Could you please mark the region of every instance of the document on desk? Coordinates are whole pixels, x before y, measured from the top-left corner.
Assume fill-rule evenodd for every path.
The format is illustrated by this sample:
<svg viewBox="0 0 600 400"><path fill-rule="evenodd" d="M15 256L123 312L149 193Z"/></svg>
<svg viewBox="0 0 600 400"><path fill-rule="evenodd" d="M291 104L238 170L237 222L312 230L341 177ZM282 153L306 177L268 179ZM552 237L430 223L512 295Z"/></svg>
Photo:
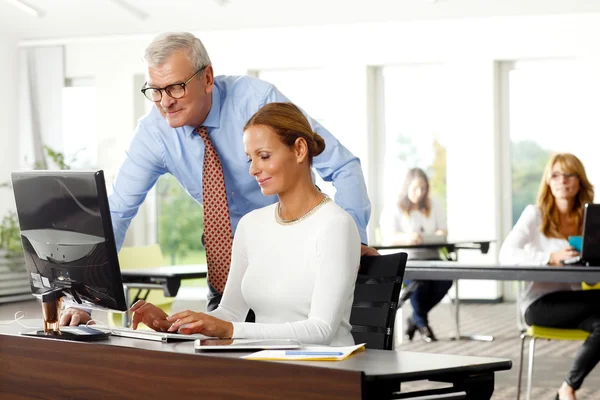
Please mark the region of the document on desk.
<svg viewBox="0 0 600 400"><path fill-rule="evenodd" d="M258 360L296 361L341 361L347 358L351 355L365 350L365 342L354 346L338 347L323 346L321 347L303 346L302 348L291 350L265 350L240 357L245 359Z"/></svg>

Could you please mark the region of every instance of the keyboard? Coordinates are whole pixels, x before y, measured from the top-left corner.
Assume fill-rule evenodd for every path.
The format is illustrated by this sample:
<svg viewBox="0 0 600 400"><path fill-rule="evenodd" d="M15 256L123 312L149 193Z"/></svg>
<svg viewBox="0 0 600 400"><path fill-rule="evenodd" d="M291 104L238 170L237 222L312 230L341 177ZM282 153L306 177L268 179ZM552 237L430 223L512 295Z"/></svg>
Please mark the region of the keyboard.
<svg viewBox="0 0 600 400"><path fill-rule="evenodd" d="M106 328L114 336L116 336L149 340L165 342L178 340L179 341L186 340L207 339L210 337L200 334L191 334L189 335L172 332L160 332L148 330L134 330L130 328Z"/></svg>
<svg viewBox="0 0 600 400"><path fill-rule="evenodd" d="M583 265L583 263L581 257L582 256L578 256L563 260L562 263L564 265Z"/></svg>

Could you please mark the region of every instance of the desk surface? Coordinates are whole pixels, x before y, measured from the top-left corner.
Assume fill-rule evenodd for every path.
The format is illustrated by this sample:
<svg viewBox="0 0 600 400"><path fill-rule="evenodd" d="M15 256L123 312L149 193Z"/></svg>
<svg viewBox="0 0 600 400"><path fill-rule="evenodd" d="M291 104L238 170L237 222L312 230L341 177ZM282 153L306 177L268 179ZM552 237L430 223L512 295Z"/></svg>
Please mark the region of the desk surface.
<svg viewBox="0 0 600 400"><path fill-rule="evenodd" d="M249 352L224 352L194 351L193 341L165 343L130 338L112 337L108 340L94 343L80 343L20 336L18 333L27 329L15 324L0 327L0 361L4 364L5 349L12 344L24 348L32 346L63 354L61 361L65 362L71 357L77 358L84 347L102 354L116 351L124 356L127 350L140 350L165 353L175 353L183 357L199 357L205 359L223 358L236 360L257 366L274 363L348 372L360 372L367 381L383 382L387 381L402 382L426 379L432 380L459 373L464 375L490 373L511 369L512 364L510 360L486 357L457 356L453 355L420 353L399 351L367 350L340 362L296 361L255 361L239 359ZM41 326L41 320L21 320L23 324L29 326Z"/></svg>
<svg viewBox="0 0 600 400"><path fill-rule="evenodd" d="M128 270L122 270L121 275L126 278L133 277L180 278L192 279L197 278L202 278L207 276L207 264L190 264L188 265L180 265L164 266L149 268L144 268Z"/></svg>
<svg viewBox="0 0 600 400"><path fill-rule="evenodd" d="M398 250L405 249L417 249L438 248L449 247L452 249L484 249L486 253L489 248L490 243L495 242L495 240L455 240L451 239L444 242L434 243L408 244L380 245L376 244L370 246L378 250L390 250L394 249Z"/></svg>
<svg viewBox="0 0 600 400"><path fill-rule="evenodd" d="M539 266L526 266L514 265L508 266L498 265L468 264L452 261L420 261L415 260L406 262L405 279L429 280L445 280L468 279L486 280L554 282L577 283L584 281L589 282L600 282L600 267L567 266L561 267Z"/></svg>

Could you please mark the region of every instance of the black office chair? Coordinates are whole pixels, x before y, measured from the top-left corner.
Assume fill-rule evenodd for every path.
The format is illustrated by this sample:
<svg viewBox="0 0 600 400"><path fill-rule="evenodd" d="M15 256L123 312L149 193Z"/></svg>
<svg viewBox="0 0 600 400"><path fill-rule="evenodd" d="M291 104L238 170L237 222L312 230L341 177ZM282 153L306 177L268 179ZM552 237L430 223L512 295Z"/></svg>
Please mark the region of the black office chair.
<svg viewBox="0 0 600 400"><path fill-rule="evenodd" d="M356 343L366 343L366 348L392 350L394 325L399 296L407 260L407 253L396 253L382 256L362 256L354 294L354 300L350 317L351 331Z"/></svg>

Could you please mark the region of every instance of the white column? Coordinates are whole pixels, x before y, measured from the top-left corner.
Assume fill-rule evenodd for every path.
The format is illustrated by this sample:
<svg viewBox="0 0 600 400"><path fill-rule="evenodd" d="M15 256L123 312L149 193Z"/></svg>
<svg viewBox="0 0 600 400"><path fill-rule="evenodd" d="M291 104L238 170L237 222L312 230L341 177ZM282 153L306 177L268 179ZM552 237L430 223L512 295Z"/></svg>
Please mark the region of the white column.
<svg viewBox="0 0 600 400"><path fill-rule="evenodd" d="M495 67L492 59L461 59L448 63L450 91L452 100L449 104L448 121L452 139L449 143L447 155L447 198L448 228L451 238L471 240L497 240L499 233L499 184L500 180L497 131L496 126L496 96ZM460 298L495 299L502 295L500 282L492 281L460 281ZM468 263L472 262L493 264L497 259L497 245L491 244L489 254L483 255L476 251L464 250L459 253L459 261Z"/></svg>
<svg viewBox="0 0 600 400"><path fill-rule="evenodd" d="M18 39L9 35L3 34L0 39L0 74L3 78L3 92L0 100L0 184L10 180L10 172L18 168L19 139L17 111L18 99L17 77L18 65L18 56L17 45ZM0 189L0 218L4 215L6 211L13 208L14 202L12 194L8 189Z"/></svg>

